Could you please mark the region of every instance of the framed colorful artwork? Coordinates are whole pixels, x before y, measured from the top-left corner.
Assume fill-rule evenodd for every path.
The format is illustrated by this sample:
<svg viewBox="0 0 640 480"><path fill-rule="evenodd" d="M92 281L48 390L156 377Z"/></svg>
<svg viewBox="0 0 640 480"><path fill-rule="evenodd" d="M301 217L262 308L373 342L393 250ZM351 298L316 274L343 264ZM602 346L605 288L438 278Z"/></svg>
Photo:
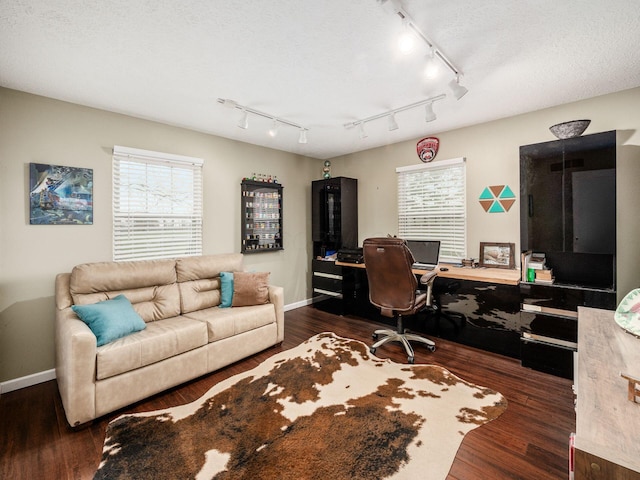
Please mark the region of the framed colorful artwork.
<svg viewBox="0 0 640 480"><path fill-rule="evenodd" d="M29 163L29 199L30 225L93 225L93 169L33 163Z"/></svg>

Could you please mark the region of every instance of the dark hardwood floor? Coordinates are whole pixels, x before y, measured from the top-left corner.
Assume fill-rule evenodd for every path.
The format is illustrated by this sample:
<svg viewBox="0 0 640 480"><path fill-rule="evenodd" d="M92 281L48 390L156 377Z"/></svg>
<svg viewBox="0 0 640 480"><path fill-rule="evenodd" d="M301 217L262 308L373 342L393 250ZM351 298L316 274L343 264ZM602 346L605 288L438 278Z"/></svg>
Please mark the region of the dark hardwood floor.
<svg viewBox="0 0 640 480"><path fill-rule="evenodd" d="M431 353L426 348L416 347L416 363L431 363L443 366L464 379L500 391L509 401L508 410L498 419L472 431L464 439L448 476L448 480L499 479L566 479L568 475L568 439L575 426L571 381L521 367L518 360L486 352L437 338L437 352ZM285 339L283 343L238 363L97 420L78 430L72 430L66 422L55 380L0 395L0 479L91 479L98 466L107 423L120 414L158 409L194 401L219 381L252 368L268 357L282 350L292 348L316 333L329 331L370 344L372 331L380 325L357 317L341 317L310 307L303 307L285 313ZM377 355L399 362L407 362L401 345L393 343L379 349Z"/></svg>

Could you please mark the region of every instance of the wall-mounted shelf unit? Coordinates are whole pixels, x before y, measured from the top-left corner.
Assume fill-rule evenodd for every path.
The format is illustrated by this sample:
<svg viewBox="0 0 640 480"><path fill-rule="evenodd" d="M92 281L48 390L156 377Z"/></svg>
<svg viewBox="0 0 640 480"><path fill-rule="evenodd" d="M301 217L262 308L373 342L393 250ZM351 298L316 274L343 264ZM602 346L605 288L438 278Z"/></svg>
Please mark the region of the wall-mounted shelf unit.
<svg viewBox="0 0 640 480"><path fill-rule="evenodd" d="M283 217L282 213L283 199L283 186L279 184L247 180L243 180L241 184L241 253L252 253L269 252L283 249Z"/></svg>

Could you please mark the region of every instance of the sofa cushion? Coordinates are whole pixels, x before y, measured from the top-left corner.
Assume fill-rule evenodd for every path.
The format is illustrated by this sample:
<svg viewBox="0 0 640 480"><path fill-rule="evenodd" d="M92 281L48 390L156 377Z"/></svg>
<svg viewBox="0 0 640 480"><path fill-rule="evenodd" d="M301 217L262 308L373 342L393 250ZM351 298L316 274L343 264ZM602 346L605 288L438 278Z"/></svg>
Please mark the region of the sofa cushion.
<svg viewBox="0 0 640 480"><path fill-rule="evenodd" d="M143 320L134 309L128 299L123 295L119 295L112 299L99 302L89 305L73 305L71 307L81 320L87 324L96 337L97 341L97 346L101 346L132 333L145 329L146 325Z"/></svg>
<svg viewBox="0 0 640 480"><path fill-rule="evenodd" d="M220 304L220 278L213 278L211 279L204 279L187 281L177 284L180 292L181 312L184 313L199 310L216 306Z"/></svg>
<svg viewBox="0 0 640 480"><path fill-rule="evenodd" d="M69 281L69 287L74 305L86 305L114 298L123 293L146 323L175 316L180 314L180 293L176 281L175 260L156 260L154 261L108 262L89 263L76 266L72 271Z"/></svg>
<svg viewBox="0 0 640 480"><path fill-rule="evenodd" d="M217 306L221 303L220 278L221 272L242 271L243 254L221 254L181 258L176 261L176 273L181 296L181 313L186 313Z"/></svg>
<svg viewBox="0 0 640 480"><path fill-rule="evenodd" d="M258 305L267 303L269 299L268 286L268 282L269 272L257 272L253 273L245 272L238 272L234 273L232 307Z"/></svg>
<svg viewBox="0 0 640 480"><path fill-rule="evenodd" d="M188 313L184 316L201 321L207 326L208 332L208 340L211 342L226 338L272 323L276 322L275 306L269 302L268 304L244 307L222 308L215 307Z"/></svg>
<svg viewBox="0 0 640 480"><path fill-rule="evenodd" d="M207 344L207 326L201 322L181 316L177 316L148 324L146 329L97 348L97 369L96 376L98 380L107 378L142 367L185 352Z"/></svg>
<svg viewBox="0 0 640 480"><path fill-rule="evenodd" d="M78 305L85 305L113 298L123 293L130 301L136 311L146 323L172 317L180 314L180 292L177 283L168 285L152 286L137 289L76 295L74 303Z"/></svg>
<svg viewBox="0 0 640 480"><path fill-rule="evenodd" d="M101 262L82 264L73 268L70 280L70 291L74 299L74 303L77 303L75 295L103 292L110 292L176 283L176 269L174 260L151 260L149 261Z"/></svg>
<svg viewBox="0 0 640 480"><path fill-rule="evenodd" d="M220 254L218 255L210 255L187 257L177 259L176 264L177 281L180 282L210 278L218 278L223 271L243 271L243 254Z"/></svg>

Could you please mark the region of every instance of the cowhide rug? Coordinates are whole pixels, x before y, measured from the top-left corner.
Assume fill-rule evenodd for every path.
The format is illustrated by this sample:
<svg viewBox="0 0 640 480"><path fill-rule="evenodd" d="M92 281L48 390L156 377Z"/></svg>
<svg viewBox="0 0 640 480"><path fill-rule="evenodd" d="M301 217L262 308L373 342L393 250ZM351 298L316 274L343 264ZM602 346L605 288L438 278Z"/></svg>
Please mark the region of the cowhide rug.
<svg viewBox="0 0 640 480"><path fill-rule="evenodd" d="M398 364L372 356L366 345L358 341L339 337L331 332L315 336L293 349L276 354L254 369L221 382L213 387L200 399L187 405L145 413L120 416L108 425L102 460L95 479L279 479L442 479L446 477L462 439L467 432L496 418L506 410L506 399L495 391L466 382L439 366Z"/></svg>

